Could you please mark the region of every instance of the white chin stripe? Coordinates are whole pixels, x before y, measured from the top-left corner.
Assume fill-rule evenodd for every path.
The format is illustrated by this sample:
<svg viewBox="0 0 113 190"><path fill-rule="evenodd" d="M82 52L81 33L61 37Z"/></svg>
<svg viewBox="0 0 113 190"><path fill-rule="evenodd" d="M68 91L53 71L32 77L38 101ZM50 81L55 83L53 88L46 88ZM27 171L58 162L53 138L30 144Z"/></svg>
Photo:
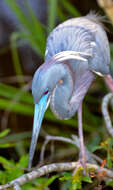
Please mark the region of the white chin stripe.
<svg viewBox="0 0 113 190"><path fill-rule="evenodd" d="M48 52L48 51L46 48L45 55L46 56Z"/></svg>
<svg viewBox="0 0 113 190"><path fill-rule="evenodd" d="M51 96L50 96L47 102L46 109L46 111L49 105Z"/></svg>

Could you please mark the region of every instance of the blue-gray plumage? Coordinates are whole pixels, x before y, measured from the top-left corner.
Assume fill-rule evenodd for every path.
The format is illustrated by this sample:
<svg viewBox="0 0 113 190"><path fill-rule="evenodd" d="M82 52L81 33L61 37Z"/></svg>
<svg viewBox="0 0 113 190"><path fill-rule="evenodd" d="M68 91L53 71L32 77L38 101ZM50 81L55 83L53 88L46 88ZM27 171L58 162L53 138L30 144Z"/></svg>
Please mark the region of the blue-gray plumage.
<svg viewBox="0 0 113 190"><path fill-rule="evenodd" d="M77 18L71 19L61 24L54 29L50 34L47 40L47 43L45 55L45 62L36 72L33 79L32 88L32 93L34 98L35 108L34 122L32 139L30 151L29 166L31 168L32 161L34 154L36 143L41 125L42 120L44 113L47 108L47 103L48 105L50 101L50 105L52 112L60 119L66 119L70 118L78 111L80 141L83 163L85 166L85 159L83 139L82 129L81 112L81 105L84 97L88 90L88 89L95 77L95 73L102 75L106 75L110 73L109 68L110 60L109 47L107 37L105 32L100 22L100 18L95 15L91 14L84 17Z"/></svg>

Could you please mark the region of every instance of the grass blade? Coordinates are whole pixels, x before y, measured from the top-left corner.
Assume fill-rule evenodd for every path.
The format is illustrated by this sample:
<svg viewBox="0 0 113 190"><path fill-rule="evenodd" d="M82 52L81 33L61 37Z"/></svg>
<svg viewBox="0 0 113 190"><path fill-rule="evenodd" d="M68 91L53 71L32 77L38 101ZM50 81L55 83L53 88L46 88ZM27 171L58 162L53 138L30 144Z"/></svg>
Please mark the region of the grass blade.
<svg viewBox="0 0 113 190"><path fill-rule="evenodd" d="M68 12L69 14L70 12L71 16L77 17L81 16L79 11L70 3L69 2L68 0L63 0L61 1L60 1L64 7Z"/></svg>
<svg viewBox="0 0 113 190"><path fill-rule="evenodd" d="M48 0L48 32L51 32L52 30L55 26L57 14L57 0Z"/></svg>
<svg viewBox="0 0 113 190"><path fill-rule="evenodd" d="M11 107L10 104L11 106L11 102L12 101L8 100L1 98L0 101L0 109L4 109L2 110L7 109L8 111L10 106L10 111L15 112L19 114L30 115L30 116L33 115L34 110L33 107L34 106L27 105L20 103L15 102Z"/></svg>
<svg viewBox="0 0 113 190"><path fill-rule="evenodd" d="M33 104L33 99L32 95L28 92L22 91L22 90L12 86L1 83L0 84L0 96L4 97L5 98L12 99L16 98L17 94L18 96L19 94L18 101L22 101L23 103L32 104Z"/></svg>

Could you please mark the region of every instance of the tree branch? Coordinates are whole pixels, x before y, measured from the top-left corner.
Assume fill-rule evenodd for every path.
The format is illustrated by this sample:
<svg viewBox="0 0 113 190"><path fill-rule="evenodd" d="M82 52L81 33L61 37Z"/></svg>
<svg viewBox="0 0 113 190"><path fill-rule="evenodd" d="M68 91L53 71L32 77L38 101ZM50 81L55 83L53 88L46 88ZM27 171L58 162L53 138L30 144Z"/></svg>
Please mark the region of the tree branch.
<svg viewBox="0 0 113 190"><path fill-rule="evenodd" d="M15 183L14 186L14 190L21 190L21 189L18 183Z"/></svg>
<svg viewBox="0 0 113 190"><path fill-rule="evenodd" d="M108 111L108 106L109 102L113 97L113 93L111 93L107 94L103 99L102 104L102 113L105 121L106 127L110 135L113 137L113 128L112 124Z"/></svg>
<svg viewBox="0 0 113 190"><path fill-rule="evenodd" d="M78 167L79 162L71 162L69 163L55 163L43 166L43 167L33 170L33 171L23 175L20 177L4 185L0 185L0 190L5 190L7 189L15 186L15 184L18 184L19 189L20 187L21 186L27 183L32 180L36 179L37 178L53 172L58 172L69 171L73 170L77 167ZM113 179L113 171L109 170L105 168L101 168L100 166L93 164L87 163L87 168L90 169L94 168L95 172L99 173L104 171L104 176L108 178Z"/></svg>
<svg viewBox="0 0 113 190"><path fill-rule="evenodd" d="M40 159L39 167L44 161L44 155L46 148L47 144L51 141L61 141L67 143L69 143L75 145L80 151L80 146L79 139L76 135L72 135L72 139L58 136L53 136L47 135L41 150ZM86 156L86 160L91 163L94 164L98 163L95 161L99 161L97 162L101 163L103 162L103 160L89 151L88 150L85 146Z"/></svg>

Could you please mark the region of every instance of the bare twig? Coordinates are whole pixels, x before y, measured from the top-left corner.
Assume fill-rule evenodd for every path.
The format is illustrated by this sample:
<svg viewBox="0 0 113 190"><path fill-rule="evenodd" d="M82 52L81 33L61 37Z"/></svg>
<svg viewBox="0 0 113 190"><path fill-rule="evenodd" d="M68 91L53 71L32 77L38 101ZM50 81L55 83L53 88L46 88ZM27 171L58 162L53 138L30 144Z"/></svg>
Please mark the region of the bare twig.
<svg viewBox="0 0 113 190"><path fill-rule="evenodd" d="M46 148L47 144L51 141L60 141L68 143L73 144L76 146L77 146L75 142L72 140L68 138L57 136L53 136L47 135L41 150L40 158L40 162L43 163L44 161L44 155Z"/></svg>
<svg viewBox="0 0 113 190"><path fill-rule="evenodd" d="M47 144L51 141L61 141L67 143L69 143L75 145L80 151L80 147L79 138L77 136L73 135L72 136L73 139L71 139L63 137L57 136L53 136L47 135L44 143L42 147L41 153L40 156L40 163L39 165L43 163L44 161L44 155ZM99 161L97 162L101 163L104 161L102 159L92 153L88 151L86 147L85 146L86 156L86 160L94 164L98 163L95 161Z"/></svg>
<svg viewBox="0 0 113 190"><path fill-rule="evenodd" d="M37 178L53 172L58 172L69 171L73 170L78 166L78 162L71 162L69 163L55 163L48 165L46 165L40 168L33 170L33 171L23 175L20 177L4 185L0 185L0 190L5 190L9 188L14 187L15 184L19 184L17 185L21 186L27 183L32 180L36 179ZM104 176L109 178L112 179L113 179L113 171L109 170L105 168L100 168L100 166L93 164L91 164L87 163L87 168L90 169L94 168L94 169L97 173L104 172L105 175Z"/></svg>
<svg viewBox="0 0 113 190"><path fill-rule="evenodd" d="M44 160L44 155L46 148L46 147L50 140L46 138L43 144L40 155L40 164L38 165L43 164ZM46 137L47 137L47 136L46 135Z"/></svg>
<svg viewBox="0 0 113 190"><path fill-rule="evenodd" d="M113 93L111 93L107 94L103 99L102 104L102 113L105 121L106 127L110 135L113 137L113 128L112 124L108 111L108 106L109 102L113 97Z"/></svg>
<svg viewBox="0 0 113 190"><path fill-rule="evenodd" d="M52 140L50 148L51 153L49 161L52 162L54 155L54 142Z"/></svg>
<svg viewBox="0 0 113 190"><path fill-rule="evenodd" d="M87 162L91 162L92 164L96 164L98 162L98 163L102 164L103 160L99 157L91 152L85 147L86 154L86 158ZM73 137L74 142L78 148L79 150L80 148L79 138L75 135L72 135L72 139ZM105 166L107 167L106 163ZM97 161L97 162L96 162L96 161Z"/></svg>

